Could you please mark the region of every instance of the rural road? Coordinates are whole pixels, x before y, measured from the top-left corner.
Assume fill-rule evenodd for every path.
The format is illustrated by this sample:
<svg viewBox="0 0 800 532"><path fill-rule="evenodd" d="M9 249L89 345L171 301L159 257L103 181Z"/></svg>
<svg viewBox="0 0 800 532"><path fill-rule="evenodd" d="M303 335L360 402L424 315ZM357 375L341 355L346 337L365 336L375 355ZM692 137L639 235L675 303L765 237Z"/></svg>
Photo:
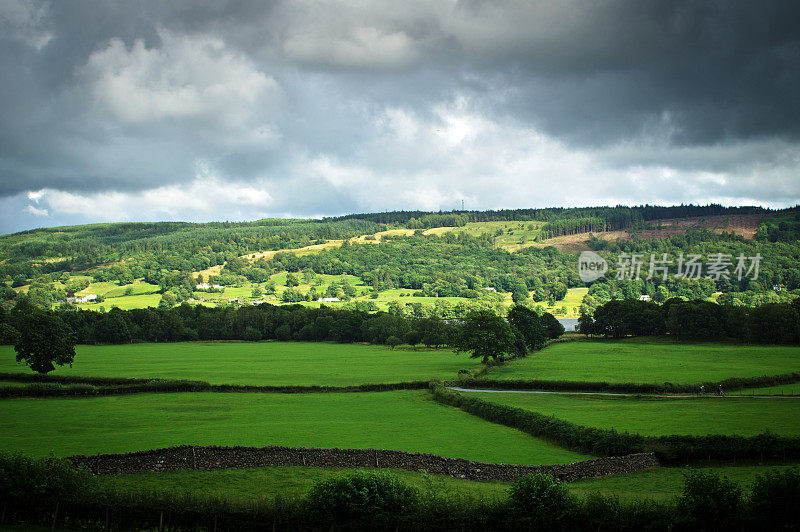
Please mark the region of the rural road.
<svg viewBox="0 0 800 532"><path fill-rule="evenodd" d="M449 389L462 392L497 393L541 394L576 395L623 396L641 396L665 398L684 398L688 399L701 397L696 394L654 394L632 393L591 392L554 391L536 390L508 390L486 389L472 389L450 386ZM735 394L719 396L712 394L706 394L702 397L737 398L766 399L784 398L782 399L800 399L800 395L739 395Z"/></svg>

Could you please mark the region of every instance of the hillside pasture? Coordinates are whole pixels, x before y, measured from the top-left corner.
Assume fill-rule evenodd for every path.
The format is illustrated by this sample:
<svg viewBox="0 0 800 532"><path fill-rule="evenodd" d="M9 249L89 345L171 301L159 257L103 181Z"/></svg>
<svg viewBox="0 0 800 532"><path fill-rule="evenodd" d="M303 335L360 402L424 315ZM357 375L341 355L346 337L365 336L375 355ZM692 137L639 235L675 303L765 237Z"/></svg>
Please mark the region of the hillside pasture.
<svg viewBox="0 0 800 532"><path fill-rule="evenodd" d="M79 303L75 305L82 310L109 310L116 307L122 310L128 310L140 308L157 307L161 299L161 294L157 293L115 297L106 299L102 302L98 303Z"/></svg>
<svg viewBox="0 0 800 532"><path fill-rule="evenodd" d="M558 318L578 318L580 314L580 306L584 297L588 292L588 288L582 287L577 288L569 288L564 299L555 302L553 306L548 305L546 301L539 303L546 311L554 315ZM566 307L566 313L558 312L562 307Z"/></svg>
<svg viewBox="0 0 800 532"><path fill-rule="evenodd" d="M126 452L186 444L259 446L276 445L306 447L371 448L433 453L450 457L491 462L530 464L567 463L589 458L504 426L485 421L454 408L435 403L426 391L399 391L395 392L294 394L248 393L191 393L145 394L88 398L17 399L5 401L0 419L0 448L36 456Z"/></svg>
<svg viewBox="0 0 800 532"><path fill-rule="evenodd" d="M642 338L629 340L573 342L556 344L521 359L513 361L489 371L487 378L502 380L562 380L625 383L662 383L666 382L685 384L715 381L733 377L750 377L789 373L800 370L800 347L787 346L743 345L712 343L676 343L667 339Z"/></svg>
<svg viewBox="0 0 800 532"><path fill-rule="evenodd" d="M648 436L725 434L730 435L752 436L768 431L776 435L800 436L800 400L790 399L761 399L741 397L724 397L710 396L693 398L677 397L673 398L637 397L615 397L594 395L539 394L531 393L479 393L473 394L486 401L521 408L575 423L580 425L640 434Z"/></svg>
<svg viewBox="0 0 800 532"><path fill-rule="evenodd" d="M410 381L426 381L432 378L455 379L459 370L479 367L477 361L448 350L392 350L384 346L311 342L182 342L178 343L148 343L113 345L77 345L74 366L59 367L50 374L102 377L128 377L201 380L216 384L281 385L314 385L343 386L370 383L386 383ZM0 372L29 372L28 367L16 363L14 349L9 346L0 346Z"/></svg>

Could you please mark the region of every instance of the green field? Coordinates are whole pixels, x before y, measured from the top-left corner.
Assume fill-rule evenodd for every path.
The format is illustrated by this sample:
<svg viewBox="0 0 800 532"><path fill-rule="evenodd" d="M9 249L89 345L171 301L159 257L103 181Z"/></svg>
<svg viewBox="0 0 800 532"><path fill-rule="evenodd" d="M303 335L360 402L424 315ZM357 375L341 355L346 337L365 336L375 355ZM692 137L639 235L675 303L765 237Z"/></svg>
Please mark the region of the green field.
<svg viewBox="0 0 800 532"><path fill-rule="evenodd" d="M478 362L464 354L456 355L450 350L422 350L416 351L369 345L299 342L184 342L180 343L150 343L98 346L82 345L76 346L76 356L72 367L59 367L51 374L60 375L180 379L201 380L217 384L286 385L325 385L336 386L426 380L433 378L455 379L459 369L470 369L478 366ZM0 372L29 372L28 367L16 363L13 347L0 345Z"/></svg>
<svg viewBox="0 0 800 532"><path fill-rule="evenodd" d="M608 495L617 495L623 502L648 498L665 501L680 495L684 482L684 474L689 470L681 468L668 468L662 467L633 473L617 475L594 479L587 479L568 484L569 490L576 494L585 495L594 492L598 492ZM720 466L697 468L714 472L740 484L747 492L757 475L761 475L773 470L783 470L799 467L795 465L778 465Z"/></svg>
<svg viewBox="0 0 800 532"><path fill-rule="evenodd" d="M453 408L435 403L426 391L301 394L237 393L190 393L146 394L92 398L5 399L0 425L0 449L22 451L33 456L84 454L144 450L183 444L264 446L277 445L308 447L370 448L425 452L480 461L528 464L566 463L589 458L526 435L519 431L485 421Z"/></svg>
<svg viewBox="0 0 800 532"><path fill-rule="evenodd" d="M791 384L778 385L772 386L755 388L751 388L726 392L730 395L800 395L800 383L793 383Z"/></svg>
<svg viewBox="0 0 800 532"><path fill-rule="evenodd" d="M545 222L537 221L494 221L492 222L470 222L466 226L454 228L453 232L463 232L474 236L478 236L487 233L495 236L498 232L502 233L495 237L495 244L500 247L508 248L512 250L519 245L534 241L535 238L540 235L541 229Z"/></svg>
<svg viewBox="0 0 800 532"><path fill-rule="evenodd" d="M160 289L159 285L151 284L144 282L136 282L136 283L120 286L102 294L105 299L111 298L130 297L125 295L128 288L130 288L131 292L130 296L135 296L155 293Z"/></svg>
<svg viewBox="0 0 800 532"><path fill-rule="evenodd" d="M584 297L588 292L588 288L569 288L564 299L556 302L553 306L548 305L546 301L538 303L544 310L554 315L558 318L564 318L577 319L580 315L580 306ZM566 314L562 311L566 308Z"/></svg>
<svg viewBox="0 0 800 532"><path fill-rule="evenodd" d="M303 467L284 466L274 467L202 471L189 471L101 476L97 477L101 487L128 492L156 492L171 493L190 492L207 496L252 501L264 498L304 496L316 482L364 469ZM402 470L366 469L370 471L387 472L424 491L430 490L439 495L487 497L505 497L508 487L508 483L494 482L478 482L444 476Z"/></svg>
<svg viewBox="0 0 800 532"><path fill-rule="evenodd" d="M616 397L523 393L474 393L477 397L490 402L522 408L582 425L653 436L668 435L696 435L719 434L750 436L768 431L780 435L800 436L800 400L788 399L753 399L742 397L666 398L630 397Z"/></svg>
<svg viewBox="0 0 800 532"><path fill-rule="evenodd" d="M234 500L256 501L261 498L304 496L315 482L356 471L357 469L301 467L269 467L245 469L148 473L97 477L101 487L127 492L153 492L172 493L189 492ZM680 494L687 469L662 467L639 472L578 481L567 484L567 488L576 495L587 495L594 492L618 496L622 502L646 498L667 501ZM423 491L429 490L438 495L506 498L509 483L497 482L478 482L444 476L399 470L377 470L388 472ZM748 490L756 476L772 470L785 470L798 465L760 466L751 465L701 468L725 476Z"/></svg>
<svg viewBox="0 0 800 532"><path fill-rule="evenodd" d="M101 308L106 311L116 307L122 310L127 310L139 308L157 307L161 298L161 294L155 293L147 294L115 297L107 299L99 303L77 303L77 307L84 310L95 310L99 311Z"/></svg>
<svg viewBox="0 0 800 532"><path fill-rule="evenodd" d="M486 378L505 380L522 379L655 383L695 383L719 380L732 377L749 377L781 374L800 371L800 347L780 346L714 344L710 343L680 344L666 340L634 339L635 340L574 342L555 344L523 359L513 361L490 371Z"/></svg>

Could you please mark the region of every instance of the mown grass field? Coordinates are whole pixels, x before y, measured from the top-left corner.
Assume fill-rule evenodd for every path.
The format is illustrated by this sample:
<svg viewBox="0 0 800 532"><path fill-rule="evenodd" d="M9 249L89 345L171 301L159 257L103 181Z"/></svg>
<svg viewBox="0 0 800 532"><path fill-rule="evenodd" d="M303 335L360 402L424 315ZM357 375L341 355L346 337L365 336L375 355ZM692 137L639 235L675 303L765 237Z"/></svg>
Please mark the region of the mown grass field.
<svg viewBox="0 0 800 532"><path fill-rule="evenodd" d="M771 386L731 391L729 395L778 395L796 395L800 396L800 383L788 384Z"/></svg>
<svg viewBox="0 0 800 532"><path fill-rule="evenodd" d="M308 447L372 448L431 453L480 461L531 464L566 463L588 458L512 429L485 421L458 410L432 401L426 391L401 391L395 392L300 394L236 393L188 393L144 394L90 398L6 399L0 419L0 449L21 451L33 456L84 454L133 451L185 444L262 446L277 445Z"/></svg>
<svg viewBox="0 0 800 532"><path fill-rule="evenodd" d="M261 498L305 496L315 482L356 471L356 469L299 467L268 467L247 469L148 473L97 477L101 487L128 492L159 492L170 493L191 492L235 500L257 500ZM587 495L594 492L618 496L622 502L647 498L665 501L680 495L686 468L658 468L634 473L577 481L566 485L569 491L577 495ZM389 473L424 492L430 490L440 495L449 493L453 496L467 496L490 499L506 497L510 484L501 482L479 482L401 470L375 470ZM757 475L773 470L785 470L798 465L749 465L702 468L725 476L748 490Z"/></svg>
<svg viewBox="0 0 800 532"><path fill-rule="evenodd" d="M779 435L800 436L800 400L790 399L754 399L742 397L669 398L592 396L520 393L476 393L482 400L526 409L582 425L653 436L670 435L697 435L720 434L750 436L768 431Z"/></svg>
<svg viewBox="0 0 800 532"><path fill-rule="evenodd" d="M781 374L800 371L800 347L699 343L689 344L657 339L637 339L633 340L572 342L552 345L523 359L513 361L490 371L486 378L505 380L526 379L651 383L695 383L719 380L732 377L749 377Z"/></svg>
<svg viewBox="0 0 800 532"><path fill-rule="evenodd" d="M180 343L150 343L94 346L78 345L73 366L58 367L51 375L66 375L203 380L215 384L288 385L322 385L335 386L412 381L426 381L432 378L455 379L459 369L471 369L478 366L478 362L465 354L457 355L448 350L422 350L390 349L384 346L303 342L184 342ZM0 346L0 372L31 372L26 366L16 363L12 346Z"/></svg>
<svg viewBox="0 0 800 532"><path fill-rule="evenodd" d="M200 493L209 496L240 500L258 500L262 498L305 496L316 482L357 471L367 470L391 474L422 491L430 490L441 495L448 492L455 496L494 497L498 498L505 497L509 484L500 482L477 482L445 476L400 470L302 467L287 466L243 469L130 474L97 477L101 487L128 492L153 492L176 493L187 492Z"/></svg>

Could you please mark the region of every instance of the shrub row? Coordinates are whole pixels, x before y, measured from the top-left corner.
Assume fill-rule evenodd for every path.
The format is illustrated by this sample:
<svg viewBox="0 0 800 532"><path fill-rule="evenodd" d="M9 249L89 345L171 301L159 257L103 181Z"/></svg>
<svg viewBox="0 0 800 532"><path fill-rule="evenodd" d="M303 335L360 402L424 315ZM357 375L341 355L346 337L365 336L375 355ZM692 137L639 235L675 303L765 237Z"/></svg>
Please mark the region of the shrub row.
<svg viewBox="0 0 800 532"><path fill-rule="evenodd" d="M800 382L800 371L786 374L745 378L734 377L718 381L710 381L694 384L678 384L667 382L662 384L654 383L617 383L599 382L540 380L504 380L478 379L472 378L459 381L458 385L465 387L518 390L578 391L585 392L608 392L642 394L697 393L702 385L710 394L720 386L725 390L737 390L795 383Z"/></svg>
<svg viewBox="0 0 800 532"><path fill-rule="evenodd" d="M510 487L507 497L478 499L432 485L422 490L408 485L390 473L360 471L318 482L305 498L263 498L246 501L206 496L198 492L123 492L99 488L89 473L72 470L66 461L56 459L34 460L17 455L0 454L0 498L3 521L75 528L137 530L167 527L171 530L285 530L362 530L366 529L407 530L610 530L637 531L660 530L744 530L791 529L800 523L800 472L796 469L758 475L747 498L740 486L711 472L688 471L682 494L672 502L658 503L645 499L622 504L615 496L595 494L582 498L571 495L563 484L542 473L521 477Z"/></svg>
<svg viewBox="0 0 800 532"><path fill-rule="evenodd" d="M41 380L30 379L31 384L24 386L0 386L0 398L27 397L117 395L140 393L175 392L269 393L316 393L339 392L367 392L401 390L416 390L428 388L428 381L416 381L393 383L365 384L349 386L271 386L221 384L213 385L203 381L146 379L119 379L117 383L112 379L98 379L82 377L71 377L41 376ZM15 379L29 375L5 374L0 376L0 380L28 382L29 378Z"/></svg>
<svg viewBox="0 0 800 532"><path fill-rule="evenodd" d="M438 382L431 382L430 389L434 399L441 403L456 407L486 420L518 429L534 436L549 440L561 446L581 452L604 456L614 456L652 451L665 464L689 463L694 461L733 460L795 459L800 457L800 438L779 436L768 433L750 437L719 435L699 436L686 436L678 435L654 437L580 425L520 408L497 404L474 397L468 397L447 388Z"/></svg>

